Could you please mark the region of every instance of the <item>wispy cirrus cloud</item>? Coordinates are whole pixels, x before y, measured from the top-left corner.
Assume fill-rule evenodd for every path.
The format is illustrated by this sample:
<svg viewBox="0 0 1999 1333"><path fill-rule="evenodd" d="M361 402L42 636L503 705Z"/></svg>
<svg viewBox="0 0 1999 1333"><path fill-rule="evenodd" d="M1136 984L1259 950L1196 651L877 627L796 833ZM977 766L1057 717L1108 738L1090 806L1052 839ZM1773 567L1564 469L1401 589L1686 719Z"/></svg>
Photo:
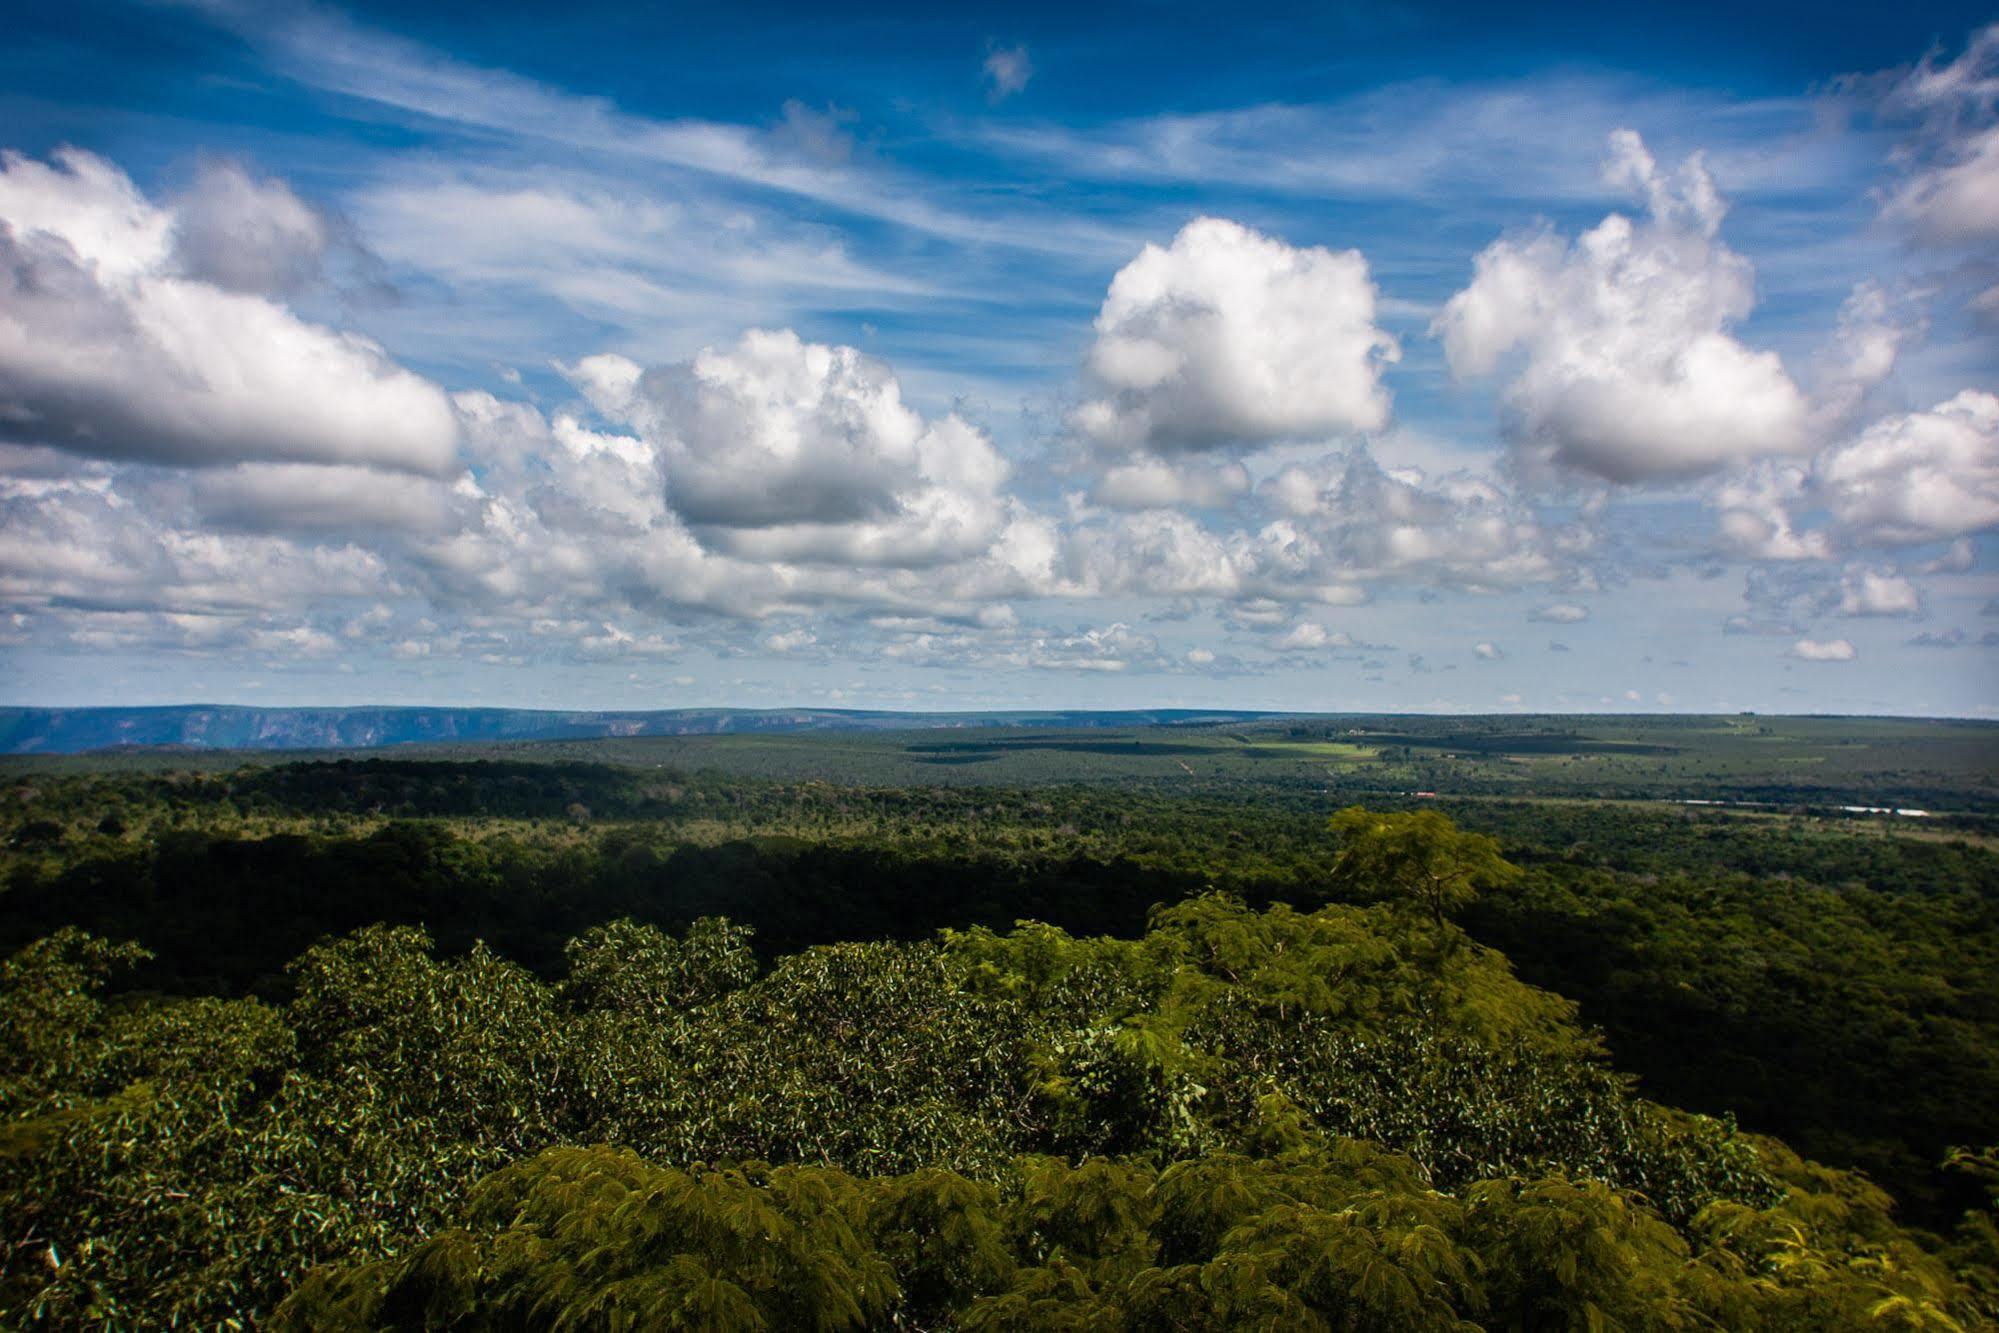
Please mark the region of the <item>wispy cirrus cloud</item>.
<svg viewBox="0 0 1999 1333"><path fill-rule="evenodd" d="M310 5L269 7L232 0L191 0L189 7L245 37L280 71L301 83L509 148L539 142L585 159L650 163L701 174L961 244L1066 254L1113 255L1130 248L1130 233L1071 217L1057 228L1032 207L963 207L937 197L950 192L908 176L885 163L827 160L825 153L799 152L794 116L775 133L766 127L699 118L664 120L628 113L606 98L571 92L507 70L466 63L407 39L355 23L334 11Z"/></svg>
<svg viewBox="0 0 1999 1333"><path fill-rule="evenodd" d="M967 142L1085 179L1239 187L1282 194L1362 199L1576 205L1606 197L1597 166L1602 142L1613 129L1635 124L1668 152L1708 147L1715 172L1742 196L1795 196L1837 188L1860 175L1876 151L1863 135L1828 129L1809 95L1746 102L1612 73L1479 85L1430 80L1399 82L1319 103L1275 103L1202 112L1141 116L1088 126L991 120L958 131Z"/></svg>

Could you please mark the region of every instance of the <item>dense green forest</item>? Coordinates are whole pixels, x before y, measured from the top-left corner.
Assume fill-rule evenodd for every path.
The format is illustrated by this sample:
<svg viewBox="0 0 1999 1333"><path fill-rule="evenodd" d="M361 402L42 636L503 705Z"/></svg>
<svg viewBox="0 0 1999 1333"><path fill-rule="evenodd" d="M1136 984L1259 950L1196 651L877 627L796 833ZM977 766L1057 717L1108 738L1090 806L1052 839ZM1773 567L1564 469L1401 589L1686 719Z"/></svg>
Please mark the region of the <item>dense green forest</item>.
<svg viewBox="0 0 1999 1333"><path fill-rule="evenodd" d="M374 759L198 772L161 767L16 774L0 791L0 1325L374 1327L996 1327L1967 1328L1998 1319L1999 859L1977 826L1894 833L1840 819L1576 801L1389 799L1338 816L1330 794L1298 784L1177 792L1139 785L867 787L601 764Z"/></svg>

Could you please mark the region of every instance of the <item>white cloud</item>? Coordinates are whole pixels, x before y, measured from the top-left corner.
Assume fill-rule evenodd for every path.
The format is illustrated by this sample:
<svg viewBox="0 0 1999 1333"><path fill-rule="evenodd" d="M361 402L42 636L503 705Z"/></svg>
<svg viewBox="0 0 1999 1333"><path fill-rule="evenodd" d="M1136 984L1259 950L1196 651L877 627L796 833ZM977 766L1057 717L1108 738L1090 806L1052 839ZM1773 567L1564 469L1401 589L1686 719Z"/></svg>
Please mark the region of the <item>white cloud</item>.
<svg viewBox="0 0 1999 1333"><path fill-rule="evenodd" d="M771 634L761 640L761 646L772 653L791 654L811 648L817 644L817 636L810 630L803 627Z"/></svg>
<svg viewBox="0 0 1999 1333"><path fill-rule="evenodd" d="M1507 656L1502 649L1491 641L1480 641L1474 645L1474 656L1480 660L1489 661L1503 660Z"/></svg>
<svg viewBox="0 0 1999 1333"><path fill-rule="evenodd" d="M1295 247L1225 219L1206 217L1185 225L1168 248L1150 245L1116 275L1098 315L1087 367L1098 395L1075 410L1071 422L1087 438L1105 449L1170 452L1310 439L1383 427L1391 401L1379 382L1383 366L1400 355L1396 341L1375 325L1376 290L1360 252Z"/></svg>
<svg viewBox="0 0 1999 1333"><path fill-rule="evenodd" d="M1824 561L1848 551L1954 543L1948 553L1924 567L1931 572L1968 567L1970 536L1999 526L1999 395L1967 389L1930 409L1884 415L1806 464L1758 462L1717 482L1707 494L1708 504L1719 511L1718 542L1722 550L1752 559L1771 561Z"/></svg>
<svg viewBox="0 0 1999 1333"><path fill-rule="evenodd" d="M150 205L118 168L88 154L66 149L51 166L10 153L0 158L0 436L94 456L196 464L253 460L361 464L435 475L451 468L456 454L456 423L448 400L436 386L396 365L372 342L301 321L279 304L179 273L173 246L175 215Z"/></svg>
<svg viewBox="0 0 1999 1333"><path fill-rule="evenodd" d="M1919 614L1922 609L1922 598L1915 586L1905 577L1891 570L1886 571L1869 568L1854 568L1843 577L1840 590L1839 611L1844 616L1907 616Z"/></svg>
<svg viewBox="0 0 1999 1333"><path fill-rule="evenodd" d="M213 643L224 650L252 628L289 628L313 608L355 599L379 600L398 591L395 573L381 555L342 540L315 546L257 533L239 534L174 523L142 488L136 498L122 493L102 466L68 479L45 481L0 478L0 607L39 616L61 637L101 631L128 643L149 634L176 651Z"/></svg>
<svg viewBox="0 0 1999 1333"><path fill-rule="evenodd" d="M1900 136L1888 158L1898 177L1875 194L1883 219L1896 226L1913 245L1952 262L1953 270L1941 282L1975 316L1987 321L1999 320L1999 24L1991 24L1972 34L1956 58L1945 61L1936 47L1917 64L1872 75L1848 75L1838 85L1873 113L1876 123L1894 129Z"/></svg>
<svg viewBox="0 0 1999 1333"><path fill-rule="evenodd" d="M1537 608L1529 615L1531 620L1553 623L1574 624L1588 619L1589 613L1587 608L1580 605L1569 603L1558 603Z"/></svg>
<svg viewBox="0 0 1999 1333"><path fill-rule="evenodd" d="M1315 652L1325 650L1353 650L1362 646L1346 631L1332 631L1322 624L1314 621L1301 621L1270 641L1270 647L1277 652Z"/></svg>
<svg viewBox="0 0 1999 1333"><path fill-rule="evenodd" d="M1011 655L1015 664L1039 669L1098 672L1124 672L1136 666L1158 665L1161 654L1157 639L1120 623L1114 624L1067 634L1037 636L1028 640Z"/></svg>
<svg viewBox="0 0 1999 1333"><path fill-rule="evenodd" d="M1024 90L1035 72L1026 45L993 48L985 58L982 68L988 88L989 99L996 103Z"/></svg>
<svg viewBox="0 0 1999 1333"><path fill-rule="evenodd" d="M1858 654L1854 646L1849 640L1837 639L1822 641L1802 637L1792 644L1788 655L1801 660L1816 662L1844 662L1854 660Z"/></svg>
<svg viewBox="0 0 1999 1333"><path fill-rule="evenodd" d="M201 472L188 481L190 501L202 524L215 530L309 537L318 534L357 534L377 530L418 532L439 531L452 522L450 490L436 481L345 465L275 464L254 463Z"/></svg>
<svg viewBox="0 0 1999 1333"><path fill-rule="evenodd" d="M1229 504L1250 489L1249 473L1239 461L1184 457L1171 459L1141 454L1130 461L1108 467L1091 488L1091 498L1099 504L1122 509L1171 508L1184 506L1208 508Z"/></svg>
<svg viewBox="0 0 1999 1333"><path fill-rule="evenodd" d="M497 329L454 330L454 337L499 338L499 359L540 359L555 333L542 320L522 319L522 307L550 302L602 325L629 329L649 345L687 347L734 337L745 325L787 322L830 304L899 310L951 294L932 272L917 276L858 261L837 229L770 210L747 210L739 199L676 186L649 173L591 174L572 158L552 165L478 165L449 160L405 167L363 189L350 204L373 249L386 261L430 276L491 310Z"/></svg>
<svg viewBox="0 0 1999 1333"><path fill-rule="evenodd" d="M1428 77L1367 87L1320 102L1260 104L1069 125L989 121L974 127L978 146L999 151L1067 180L1130 181L1285 193L1307 198L1476 207L1484 203L1593 204L1602 195L1595 162L1606 134L1624 123L1660 126L1682 141L1720 144L1714 159L1739 191L1790 196L1847 183L1857 152L1850 139L1823 133L1811 96L1764 96L1747 103L1712 88L1674 87L1631 75L1572 74L1541 68L1513 80L1470 84Z"/></svg>
<svg viewBox="0 0 1999 1333"><path fill-rule="evenodd" d="M1914 139L1902 146L1901 159L1910 166L1907 176L1883 200L1886 215L1909 226L1920 239L1943 247L1999 242L1999 118L1999 23L1975 33L1957 59L1941 64L1930 57L1887 87L1881 103L1888 116L1914 119Z"/></svg>
<svg viewBox="0 0 1999 1333"><path fill-rule="evenodd" d="M1842 540L1861 546L1913 545L1946 540L1999 526L1999 395L1968 389L1929 410L1892 415L1870 425L1852 440L1829 450L1813 464L1811 486Z"/></svg>
<svg viewBox="0 0 1999 1333"><path fill-rule="evenodd" d="M236 30L280 71L308 86L371 103L378 109L431 128L445 124L475 136L504 138L515 152L573 158L577 152L620 160L649 174L680 174L682 181L721 180L868 217L945 240L1049 252L1104 254L1124 237L1090 223L1055 225L1046 213L1012 214L994 211L988 199L956 206L908 175L877 166L862 171L854 163L814 161L795 152L793 143L758 126L694 119L659 120L626 113L602 97L575 94L504 70L469 65L445 53L358 25L329 8L214 4L202 6L205 17Z"/></svg>
<svg viewBox="0 0 1999 1333"><path fill-rule="evenodd" d="M203 167L192 189L174 202L173 244L176 259L184 275L235 291L277 295L300 289L316 278L333 237L327 218L299 199L285 183L274 178L255 178L238 162L210 162Z"/></svg>
<svg viewBox="0 0 1999 1333"><path fill-rule="evenodd" d="M1465 472L1432 478L1411 467L1384 472L1363 447L1287 466L1240 500L1244 527L1207 524L1189 512L1163 507L1108 514L1077 503L1057 539L1039 593L1069 597L1138 596L1224 599L1238 621L1253 607L1269 608L1264 627L1287 623L1297 605L1353 606L1369 601L1376 581L1490 589L1549 582L1578 569L1589 556L1595 539L1582 525L1548 526L1494 482Z"/></svg>
<svg viewBox="0 0 1999 1333"><path fill-rule="evenodd" d="M1670 175L1660 169L1635 132L1614 133L1605 177L1646 201L1641 220L1613 214L1572 243L1549 231L1496 241L1476 258L1474 281L1450 300L1433 324L1455 374L1487 376L1518 351L1520 365L1505 394L1510 433L1523 456L1622 483L1693 476L1758 455L1796 453L1810 445L1810 405L1775 353L1748 348L1729 332L1755 303L1751 265L1718 239L1725 206L1699 154Z"/></svg>
<svg viewBox="0 0 1999 1333"><path fill-rule="evenodd" d="M1725 630L1733 634L1760 633L1787 636L1823 617L1914 617L1924 610L1923 596L1915 584L1897 568L1853 563L1836 572L1813 566L1753 566L1746 576L1743 595L1751 614L1731 618Z"/></svg>
<svg viewBox="0 0 1999 1333"><path fill-rule="evenodd" d="M1830 538L1822 531L1799 531L1791 511L1805 495L1809 474L1802 465L1765 461L1755 463L1716 483L1709 496L1709 505L1720 511L1717 536L1720 547L1727 552L1752 559L1776 561L1824 560L1833 555Z"/></svg>
<svg viewBox="0 0 1999 1333"><path fill-rule="evenodd" d="M1011 471L984 433L953 414L930 422L905 404L893 372L855 349L806 342L789 330L749 331L733 347L705 350L689 362L644 371L621 357L595 357L565 369L603 415L629 428L658 453L670 507L721 551L761 561L907 566L946 564L989 551L1001 537L1008 511L1000 493Z"/></svg>
<svg viewBox="0 0 1999 1333"><path fill-rule="evenodd" d="M1431 477L1416 468L1382 469L1364 448L1309 463L1293 463L1266 480L1257 494L1275 517L1260 533L1273 567L1312 576L1325 583L1385 578L1485 588L1548 582L1587 555L1592 539L1583 527L1551 528L1517 498L1488 478L1462 471Z"/></svg>

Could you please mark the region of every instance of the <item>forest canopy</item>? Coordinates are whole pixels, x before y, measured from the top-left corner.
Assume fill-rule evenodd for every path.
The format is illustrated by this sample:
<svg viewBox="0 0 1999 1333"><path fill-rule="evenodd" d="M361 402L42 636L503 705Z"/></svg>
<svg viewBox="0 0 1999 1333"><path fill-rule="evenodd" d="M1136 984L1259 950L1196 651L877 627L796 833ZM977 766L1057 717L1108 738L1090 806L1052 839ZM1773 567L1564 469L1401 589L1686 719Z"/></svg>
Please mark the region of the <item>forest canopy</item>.
<svg viewBox="0 0 1999 1333"><path fill-rule="evenodd" d="M1557 843L1534 808L1466 829L1435 809L1322 811L1107 803L1071 792L978 798L675 778L649 817L392 819L316 798L269 801L208 781L192 804L136 778L46 785L15 820L56 826L8 852L9 959L0 967L0 1307L12 1322L84 1327L253 1322L292 1328L639 1324L666 1327L1976 1327L1999 1314L1991 1145L1979 1133L1994 1014L1916 984L1990 948L1991 858L1976 848L1848 846L1835 834L1805 836L1794 864L1897 869L1881 888L1783 883L1764 901L1704 862L1698 823L1672 877L1618 865L1664 844L1601 814ZM1899 1013L1957 1025L1956 1046L1905 1042L1900 1057L1938 1075L1896 1118L1799 1084L1799 1123L1847 1154L1811 1162L1728 1104L1762 1085L1723 1066L1705 1082L1706 1113L1667 1105L1624 1064L1674 1073L1673 1034L1635 1003L1646 987L1690 989L1745 1050L1803 1036L1810 1061L1862 1060ZM1845 941L1840 976L1764 1015L1755 989L1795 979L1743 972L1728 930L1770 953ZM543 783L542 810L582 804L559 772L495 774L503 791ZM1854 1169L1874 1144L1918 1186L1904 1202ZM1818 1039L1852 1011L1878 1030Z"/></svg>

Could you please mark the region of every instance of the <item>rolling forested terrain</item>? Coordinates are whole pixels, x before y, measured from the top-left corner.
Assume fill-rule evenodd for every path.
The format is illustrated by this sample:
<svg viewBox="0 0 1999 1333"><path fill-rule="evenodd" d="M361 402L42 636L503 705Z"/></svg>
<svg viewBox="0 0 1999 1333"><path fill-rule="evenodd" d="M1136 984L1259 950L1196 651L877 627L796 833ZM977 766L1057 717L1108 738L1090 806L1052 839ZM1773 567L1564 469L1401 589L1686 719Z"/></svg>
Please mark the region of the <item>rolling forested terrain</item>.
<svg viewBox="0 0 1999 1333"><path fill-rule="evenodd" d="M1999 1320L1999 853L1992 842L1989 727L1924 750L1905 724L1708 718L1732 734L1696 747L1663 725L1495 733L1455 718L1456 728L1318 722L1132 732L722 738L697 753L654 739L236 767L142 754L7 770L0 806L0 1326L681 1327L1974 1328ZM1754 807L1683 806L1676 765ZM1834 808L1920 799L1938 813L1897 821ZM1778 791L1770 773L1792 767L1831 775Z"/></svg>

